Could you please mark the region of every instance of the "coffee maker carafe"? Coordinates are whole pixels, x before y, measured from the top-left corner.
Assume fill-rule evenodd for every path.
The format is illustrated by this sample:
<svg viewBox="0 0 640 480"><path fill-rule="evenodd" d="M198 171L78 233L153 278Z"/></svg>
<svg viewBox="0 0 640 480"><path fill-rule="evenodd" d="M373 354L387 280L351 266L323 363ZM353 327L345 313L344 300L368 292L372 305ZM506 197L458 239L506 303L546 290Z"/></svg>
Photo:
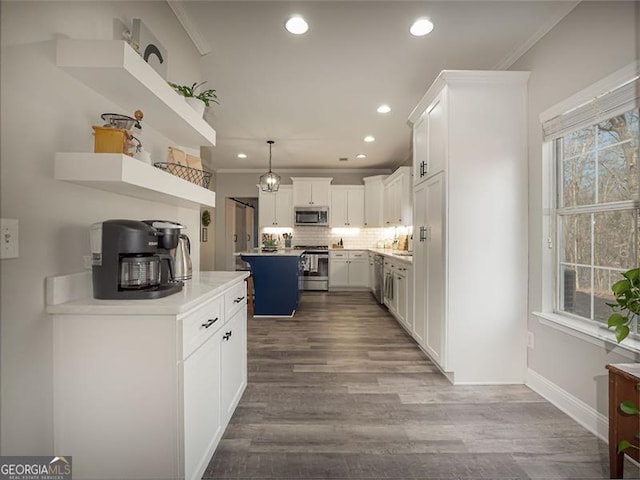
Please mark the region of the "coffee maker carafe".
<svg viewBox="0 0 640 480"><path fill-rule="evenodd" d="M158 251L158 233L154 228L142 222L130 220L109 220L91 225L92 270L94 299L146 299L161 298L180 291L183 286L183 282L173 282L166 280L168 276L163 279L163 262L167 256Z"/></svg>
<svg viewBox="0 0 640 480"><path fill-rule="evenodd" d="M181 230L187 227L176 222L164 220L144 220L143 222L149 225L155 229L157 233L158 250L162 255L162 267L161 277L162 281L171 282L179 280L176 275L175 264L175 251L179 243Z"/></svg>
<svg viewBox="0 0 640 480"><path fill-rule="evenodd" d="M144 222L153 227L158 233L158 245L159 251L165 253L170 257L167 261L170 269L170 280L187 280L192 278L192 264L190 256L190 242L188 236L181 233L185 226L176 222L164 220L144 220Z"/></svg>

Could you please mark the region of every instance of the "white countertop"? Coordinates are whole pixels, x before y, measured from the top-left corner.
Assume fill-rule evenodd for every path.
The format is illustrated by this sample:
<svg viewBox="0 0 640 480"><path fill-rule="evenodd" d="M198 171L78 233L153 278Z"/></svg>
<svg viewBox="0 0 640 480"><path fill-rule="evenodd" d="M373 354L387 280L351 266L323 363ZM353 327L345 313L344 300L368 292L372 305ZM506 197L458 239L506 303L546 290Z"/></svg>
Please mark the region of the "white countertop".
<svg viewBox="0 0 640 480"><path fill-rule="evenodd" d="M328 250L337 252L344 251L366 251L371 252L393 258L396 260L403 261L407 263L412 264L412 252L407 252L407 251L391 249L371 248L331 248Z"/></svg>
<svg viewBox="0 0 640 480"><path fill-rule="evenodd" d="M396 260L403 261L412 264L412 259L413 259L412 255L406 255L407 251L402 251L391 249L368 248L367 250L372 252L393 258Z"/></svg>
<svg viewBox="0 0 640 480"><path fill-rule="evenodd" d="M209 271L200 273L192 279L185 281L185 285L181 291L163 298L144 300L99 300L89 296L61 303L47 305L47 313L54 314L87 315L176 315L185 313L199 306L204 302L213 298L233 285L243 280L250 275L247 271ZM64 281L64 277L54 277L58 279ZM88 278L91 282L91 275L89 271Z"/></svg>
<svg viewBox="0 0 640 480"><path fill-rule="evenodd" d="M293 256L300 257L304 252L304 250L295 249L291 248L287 248L279 249L273 252L264 252L259 248L253 249L246 251L233 253L236 257L241 255L248 256Z"/></svg>

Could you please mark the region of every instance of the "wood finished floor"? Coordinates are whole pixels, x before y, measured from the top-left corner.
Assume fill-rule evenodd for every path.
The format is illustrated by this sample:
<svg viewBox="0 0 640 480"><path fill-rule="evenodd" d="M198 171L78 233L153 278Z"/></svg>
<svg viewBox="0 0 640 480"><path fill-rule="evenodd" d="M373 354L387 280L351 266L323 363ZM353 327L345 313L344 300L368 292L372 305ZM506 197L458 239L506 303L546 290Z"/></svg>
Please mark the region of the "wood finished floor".
<svg viewBox="0 0 640 480"><path fill-rule="evenodd" d="M385 309L376 304L369 293L306 293L294 319L250 319L248 325L248 387L203 478L335 479L342 478L518 479L522 478L561 479L609 478L607 445L525 386L451 386ZM627 463L624 477L638 477L638 469Z"/></svg>

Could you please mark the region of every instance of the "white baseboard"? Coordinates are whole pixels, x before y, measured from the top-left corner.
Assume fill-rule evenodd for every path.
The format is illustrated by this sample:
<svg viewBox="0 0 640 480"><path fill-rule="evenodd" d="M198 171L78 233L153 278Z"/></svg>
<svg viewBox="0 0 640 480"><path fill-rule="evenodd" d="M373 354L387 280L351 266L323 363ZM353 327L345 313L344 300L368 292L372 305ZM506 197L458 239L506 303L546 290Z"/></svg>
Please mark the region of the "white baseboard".
<svg viewBox="0 0 640 480"><path fill-rule="evenodd" d="M527 371L526 385L558 408L605 442L608 443L608 434L609 424L608 417L602 414L533 370L529 369Z"/></svg>

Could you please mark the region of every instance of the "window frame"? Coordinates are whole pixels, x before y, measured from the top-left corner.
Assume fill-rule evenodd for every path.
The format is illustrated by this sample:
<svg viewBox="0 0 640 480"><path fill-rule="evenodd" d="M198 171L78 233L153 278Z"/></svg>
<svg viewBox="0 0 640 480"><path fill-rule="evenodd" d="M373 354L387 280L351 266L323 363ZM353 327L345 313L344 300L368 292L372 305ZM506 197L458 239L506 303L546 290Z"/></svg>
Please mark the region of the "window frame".
<svg viewBox="0 0 640 480"><path fill-rule="evenodd" d="M578 206L557 208L560 203L558 183L560 166L556 162L556 138L542 139L542 258L541 311L531 312L542 324L576 337L598 346L603 346L603 342L620 347L618 351L633 360L640 351L640 335L629 336L622 344L617 344L614 333L601 322L562 311L557 308L560 304L560 289L558 284L560 280L561 239L559 226L560 216L559 209L563 214L634 209L640 208L640 200L629 200L601 205ZM608 92L638 75L640 71L640 63L636 61L548 109L541 113L539 117L541 125L553 118L575 109ZM600 120L593 120L596 125Z"/></svg>

